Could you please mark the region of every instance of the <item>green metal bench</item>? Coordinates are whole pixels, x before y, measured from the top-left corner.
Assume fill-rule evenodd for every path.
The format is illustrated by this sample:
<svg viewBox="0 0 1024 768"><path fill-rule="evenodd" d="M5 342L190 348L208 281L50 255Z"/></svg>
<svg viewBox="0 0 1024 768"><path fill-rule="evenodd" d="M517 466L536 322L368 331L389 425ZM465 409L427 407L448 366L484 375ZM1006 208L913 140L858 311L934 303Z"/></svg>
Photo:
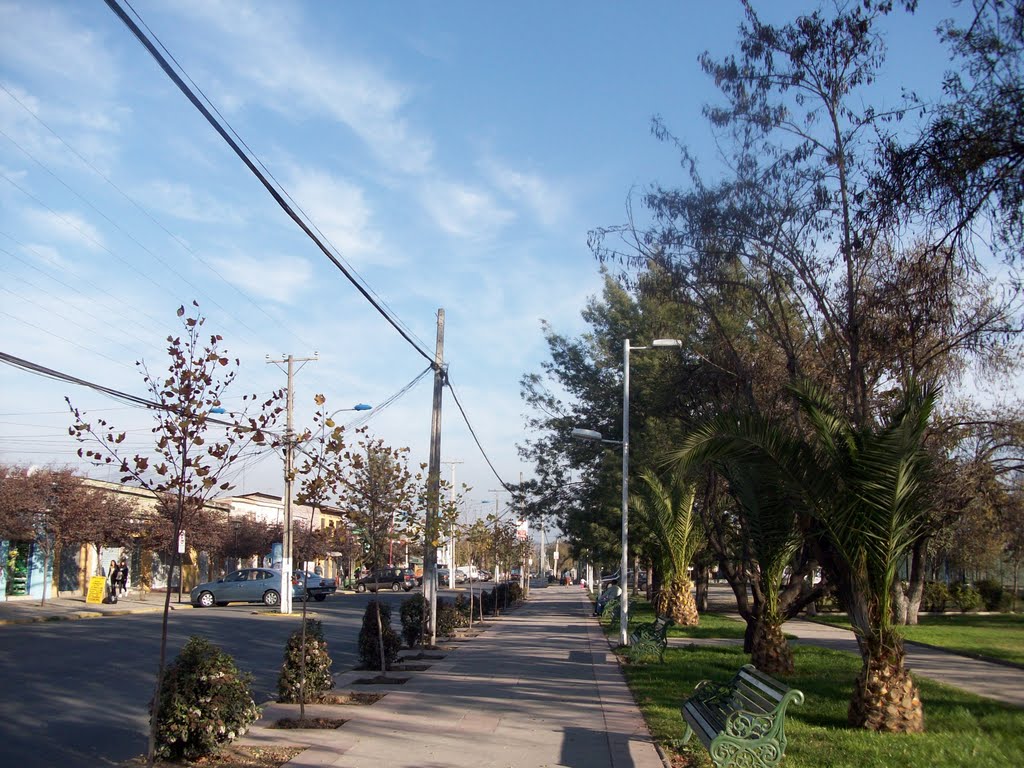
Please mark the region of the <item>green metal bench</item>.
<svg viewBox="0 0 1024 768"><path fill-rule="evenodd" d="M790 703L803 704L803 692L788 687L759 671L752 665L744 665L728 683L720 684L706 680L698 684L691 696L682 703L682 714L687 725L683 740L684 744L694 733L708 750L713 763L719 768L730 766L758 767L777 766L783 758L787 741L784 730L785 711Z"/></svg>
<svg viewBox="0 0 1024 768"><path fill-rule="evenodd" d="M609 620L609 626L616 626L620 620L620 602L619 598L613 598L606 603L601 613L601 617Z"/></svg>
<svg viewBox="0 0 1024 768"><path fill-rule="evenodd" d="M629 656L634 661L649 655L657 654L663 664L663 655L667 645L667 629L675 623L671 618L659 616L655 621L642 624L636 627L630 636Z"/></svg>

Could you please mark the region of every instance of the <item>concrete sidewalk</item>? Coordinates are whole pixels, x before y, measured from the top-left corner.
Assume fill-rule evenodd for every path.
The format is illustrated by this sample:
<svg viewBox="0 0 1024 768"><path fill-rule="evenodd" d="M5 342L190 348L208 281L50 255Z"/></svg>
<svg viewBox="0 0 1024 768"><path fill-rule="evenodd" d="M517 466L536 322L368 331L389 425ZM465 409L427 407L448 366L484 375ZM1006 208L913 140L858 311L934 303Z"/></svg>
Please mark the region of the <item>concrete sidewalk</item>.
<svg viewBox="0 0 1024 768"><path fill-rule="evenodd" d="M409 674L408 682L400 686L352 686L353 674L340 675L339 690L388 691L382 700L367 706L318 705L307 708L307 715L351 719L337 730L288 731L263 727L282 717L297 717L297 705L271 705L241 743L250 745L291 743L313 745L287 765L293 768L328 766L339 768L532 768L563 766L574 768L665 768L605 638L591 615L585 593L577 588L533 588L529 602L492 622L482 635L455 644L443 660L430 662L430 669Z"/></svg>
<svg viewBox="0 0 1024 768"><path fill-rule="evenodd" d="M84 596L48 598L43 606L38 598L10 597L0 603L0 625L98 618L131 614L161 612L164 604L164 593L150 593L141 599L137 592L131 592L126 596L121 597L117 604L104 604L86 603ZM177 603L177 594L171 594L171 610L191 610L192 606L187 602Z"/></svg>

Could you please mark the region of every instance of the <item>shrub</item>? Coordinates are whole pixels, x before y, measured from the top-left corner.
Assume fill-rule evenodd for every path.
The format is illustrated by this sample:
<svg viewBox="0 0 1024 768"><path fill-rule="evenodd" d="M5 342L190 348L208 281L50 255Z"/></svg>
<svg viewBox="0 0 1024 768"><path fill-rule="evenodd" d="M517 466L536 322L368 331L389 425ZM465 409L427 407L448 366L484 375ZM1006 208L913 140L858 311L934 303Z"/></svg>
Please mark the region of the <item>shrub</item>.
<svg viewBox="0 0 1024 768"><path fill-rule="evenodd" d="M977 610L982 606L982 599L979 593L972 586L965 584L957 584L952 587L951 592L952 598L962 613Z"/></svg>
<svg viewBox="0 0 1024 768"><path fill-rule="evenodd" d="M380 647L377 620L377 609L380 613L380 620L383 636L385 664L389 666L397 661L399 652L401 648L401 639L391 626L390 606L377 600L372 600L367 604L358 638L359 655L363 666L369 669L381 669Z"/></svg>
<svg viewBox="0 0 1024 768"><path fill-rule="evenodd" d="M448 637L453 635L463 618L456 607L452 602L439 600L437 607L437 635Z"/></svg>
<svg viewBox="0 0 1024 768"><path fill-rule="evenodd" d="M231 656L203 638L192 636L174 661L167 667L162 688L156 738L156 753L158 757L175 760L199 758L213 754L223 745L244 734L250 724L258 718L259 710L251 697L250 686L251 676L238 670Z"/></svg>
<svg viewBox="0 0 1024 768"><path fill-rule="evenodd" d="M523 601L523 590L518 582L511 582L508 587L509 593L509 601L516 603Z"/></svg>
<svg viewBox="0 0 1024 768"><path fill-rule="evenodd" d="M471 603L466 593L459 593L456 598L454 605L457 615L457 627L464 627L468 626L471 612L471 606L475 609L477 601L475 598Z"/></svg>
<svg viewBox="0 0 1024 768"><path fill-rule="evenodd" d="M976 581L974 585L980 596L985 610L1004 612L1011 610L1012 599L1012 595L1004 588L1000 582L994 579L984 579Z"/></svg>
<svg viewBox="0 0 1024 768"><path fill-rule="evenodd" d="M332 661L328 652L327 644L320 620L306 619L305 651L305 674L304 695L305 701L316 701L322 693L334 687L334 682L331 670ZM278 702L293 703L300 701L300 677L303 653L302 642L302 628L292 633L286 647L284 660L278 680Z"/></svg>
<svg viewBox="0 0 1024 768"><path fill-rule="evenodd" d="M411 649L421 643L424 613L429 610L429 603L423 595L414 595L403 601L400 607L400 614L402 629L402 636L407 646Z"/></svg>
<svg viewBox="0 0 1024 768"><path fill-rule="evenodd" d="M490 591L484 591L480 593L480 601L482 608L483 615L493 615L495 611L494 590Z"/></svg>
<svg viewBox="0 0 1024 768"><path fill-rule="evenodd" d="M953 601L953 597L945 583L941 582L927 582L925 586L922 602L922 609L928 612L941 613L945 611L948 604Z"/></svg>

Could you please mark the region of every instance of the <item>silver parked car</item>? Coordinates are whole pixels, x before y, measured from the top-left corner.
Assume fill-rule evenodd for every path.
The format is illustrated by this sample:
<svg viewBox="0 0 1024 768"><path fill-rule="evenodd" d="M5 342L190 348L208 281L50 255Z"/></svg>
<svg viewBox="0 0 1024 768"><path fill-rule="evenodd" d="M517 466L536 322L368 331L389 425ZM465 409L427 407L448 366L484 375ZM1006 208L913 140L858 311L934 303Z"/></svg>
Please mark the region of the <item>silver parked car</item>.
<svg viewBox="0 0 1024 768"><path fill-rule="evenodd" d="M223 606L233 602L261 602L269 606L280 605L280 594L281 572L275 569L263 568L248 568L235 571L216 581L200 584L190 591L190 602L197 607ZM303 588L300 584L293 584L293 599L303 599Z"/></svg>

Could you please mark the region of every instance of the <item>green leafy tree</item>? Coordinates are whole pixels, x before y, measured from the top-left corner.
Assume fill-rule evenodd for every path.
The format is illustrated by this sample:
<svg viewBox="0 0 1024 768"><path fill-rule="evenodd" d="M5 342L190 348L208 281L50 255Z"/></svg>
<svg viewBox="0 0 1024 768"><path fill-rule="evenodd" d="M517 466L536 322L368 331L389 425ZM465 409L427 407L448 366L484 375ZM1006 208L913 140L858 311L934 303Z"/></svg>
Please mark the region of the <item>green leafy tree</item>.
<svg viewBox="0 0 1024 768"><path fill-rule="evenodd" d="M183 325L183 334L167 336L168 368L164 375L152 374L144 362L137 363L153 403L155 445L152 452L125 456L121 447L126 435L98 416L90 420L68 400L73 420L69 433L90 447L79 448L79 455L100 466L109 466L120 471L123 481L151 490L160 501L160 518L168 524L153 528L160 533L157 549L170 553L172 570L178 565L177 540L180 532L202 521L207 502L215 493L231 490L231 484L222 479L228 468L258 446L273 441L267 430L273 427L281 411L278 392L258 404L255 414L239 414L225 420L216 420L212 412L223 407L224 392L234 383L239 363L228 358L222 347L222 337L216 334L204 335L205 320L194 301L195 315L187 315L183 305L176 311ZM147 762L151 767L156 755L157 725L162 707L170 594L169 588L165 594L159 655L151 715ZM256 395L245 395L243 400L257 405Z"/></svg>
<svg viewBox="0 0 1024 768"><path fill-rule="evenodd" d="M704 461L731 462L734 479L748 476L751 489L768 487L770 500L788 499L797 512L811 516L820 527L821 546L831 548L835 556L831 576L856 632L863 660L849 708L851 725L887 732L915 732L923 730L923 708L915 685L904 665L903 640L896 628L893 593L901 563L923 531L928 514L926 499L928 456L923 444L935 400L935 392L910 390L878 428L857 429L822 389L807 385L794 390L807 426L807 434L799 433L781 423L757 417L720 419L700 431L679 451L672 454L672 460L684 466Z"/></svg>

